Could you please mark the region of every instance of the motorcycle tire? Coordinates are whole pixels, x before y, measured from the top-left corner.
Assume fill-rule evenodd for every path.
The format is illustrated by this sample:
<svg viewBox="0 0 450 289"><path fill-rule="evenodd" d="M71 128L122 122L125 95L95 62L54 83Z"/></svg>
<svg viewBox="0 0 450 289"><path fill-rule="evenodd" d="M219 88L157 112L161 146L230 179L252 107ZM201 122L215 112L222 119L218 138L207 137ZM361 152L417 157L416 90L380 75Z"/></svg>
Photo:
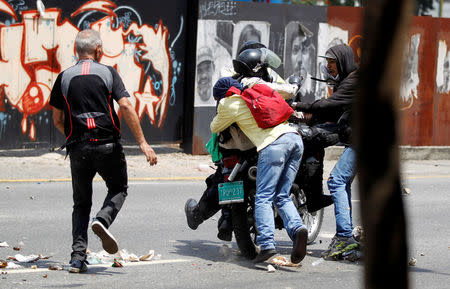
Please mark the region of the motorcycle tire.
<svg viewBox="0 0 450 289"><path fill-rule="evenodd" d="M307 244L309 245L313 243L319 235L323 220L324 213L324 209L321 209L312 213L309 212L305 209L299 208L298 210L301 217L304 225L307 227L308 231L308 239Z"/></svg>
<svg viewBox="0 0 450 289"><path fill-rule="evenodd" d="M236 242L239 249L242 255L248 259L253 259L256 257L257 253L256 247L250 233L250 224L248 223L247 212L247 205L245 202L238 204L232 204L232 218L233 230L235 237Z"/></svg>

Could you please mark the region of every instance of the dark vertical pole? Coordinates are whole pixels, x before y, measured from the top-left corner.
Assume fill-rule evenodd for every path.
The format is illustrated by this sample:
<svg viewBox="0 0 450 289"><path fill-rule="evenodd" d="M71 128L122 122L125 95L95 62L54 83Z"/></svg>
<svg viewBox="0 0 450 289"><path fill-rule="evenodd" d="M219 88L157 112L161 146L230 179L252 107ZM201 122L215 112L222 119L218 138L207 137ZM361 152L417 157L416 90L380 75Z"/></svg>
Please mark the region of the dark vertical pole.
<svg viewBox="0 0 450 289"><path fill-rule="evenodd" d="M196 59L197 28L199 0L188 0L187 9L186 29L187 33L187 41L185 49L185 71L184 80L185 78L184 87L184 95L183 138L182 145L185 153L192 153L193 147L193 124L194 102L195 77Z"/></svg>
<svg viewBox="0 0 450 289"><path fill-rule="evenodd" d="M398 107L400 80L405 41L410 15L412 11L412 0L379 0L377 1L368 1L364 21L364 35L361 66L360 92L355 111L355 139L358 156L359 180L359 189L361 197L361 209L363 225L366 235L364 258L365 268L365 288L408 288L407 261L407 246L405 217L400 187L398 140L399 135L398 124Z"/></svg>

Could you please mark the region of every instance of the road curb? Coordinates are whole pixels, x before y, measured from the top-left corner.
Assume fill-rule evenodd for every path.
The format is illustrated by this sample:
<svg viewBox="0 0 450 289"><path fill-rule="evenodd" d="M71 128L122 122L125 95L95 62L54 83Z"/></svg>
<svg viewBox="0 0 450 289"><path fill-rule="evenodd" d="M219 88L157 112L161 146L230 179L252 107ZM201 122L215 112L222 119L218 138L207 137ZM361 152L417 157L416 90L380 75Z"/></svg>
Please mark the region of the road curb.
<svg viewBox="0 0 450 289"><path fill-rule="evenodd" d="M399 151L401 160L450 160L450 146L400 146ZM325 149L325 160L338 160L343 151L344 147L340 146L332 146Z"/></svg>

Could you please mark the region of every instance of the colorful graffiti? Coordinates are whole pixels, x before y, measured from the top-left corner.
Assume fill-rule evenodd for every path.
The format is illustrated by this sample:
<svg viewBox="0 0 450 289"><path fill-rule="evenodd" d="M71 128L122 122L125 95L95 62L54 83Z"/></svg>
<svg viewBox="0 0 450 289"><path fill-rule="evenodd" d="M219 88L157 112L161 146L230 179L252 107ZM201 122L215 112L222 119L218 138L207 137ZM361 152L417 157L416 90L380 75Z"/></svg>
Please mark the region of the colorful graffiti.
<svg viewBox="0 0 450 289"><path fill-rule="evenodd" d="M175 101L174 85L180 72L181 64L176 62L168 42L169 32L161 20L154 26L143 23L138 12L129 6L118 6L113 2L105 0L92 0L85 3L69 16L73 19L79 19L77 25L66 19L61 19L61 10L57 8L48 8L40 12L36 10L23 10L27 7L20 7L22 20L18 23L18 14L6 0L0 0L0 11L12 17L11 21L0 24L0 69L2 76L0 83L0 104L7 102L22 114L21 129L23 134L27 134L31 140L36 140L36 130L34 122L28 117L49 108L48 104L51 88L58 74L77 62L74 46L75 35L82 29L89 28L99 31L102 39L104 55L100 62L115 67L123 79L140 120L146 114L153 126L161 128L166 118L169 104Z"/></svg>

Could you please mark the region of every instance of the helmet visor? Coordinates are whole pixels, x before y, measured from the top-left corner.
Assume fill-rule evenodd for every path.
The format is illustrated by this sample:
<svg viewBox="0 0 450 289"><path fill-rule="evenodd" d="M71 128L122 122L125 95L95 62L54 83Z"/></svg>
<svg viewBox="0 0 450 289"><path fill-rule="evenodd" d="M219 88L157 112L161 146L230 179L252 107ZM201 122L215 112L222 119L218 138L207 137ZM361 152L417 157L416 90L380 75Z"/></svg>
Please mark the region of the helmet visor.
<svg viewBox="0 0 450 289"><path fill-rule="evenodd" d="M281 59L272 51L268 49L264 48L259 48L259 49L261 52L261 63L266 64L270 67L274 69L278 68L281 64Z"/></svg>

